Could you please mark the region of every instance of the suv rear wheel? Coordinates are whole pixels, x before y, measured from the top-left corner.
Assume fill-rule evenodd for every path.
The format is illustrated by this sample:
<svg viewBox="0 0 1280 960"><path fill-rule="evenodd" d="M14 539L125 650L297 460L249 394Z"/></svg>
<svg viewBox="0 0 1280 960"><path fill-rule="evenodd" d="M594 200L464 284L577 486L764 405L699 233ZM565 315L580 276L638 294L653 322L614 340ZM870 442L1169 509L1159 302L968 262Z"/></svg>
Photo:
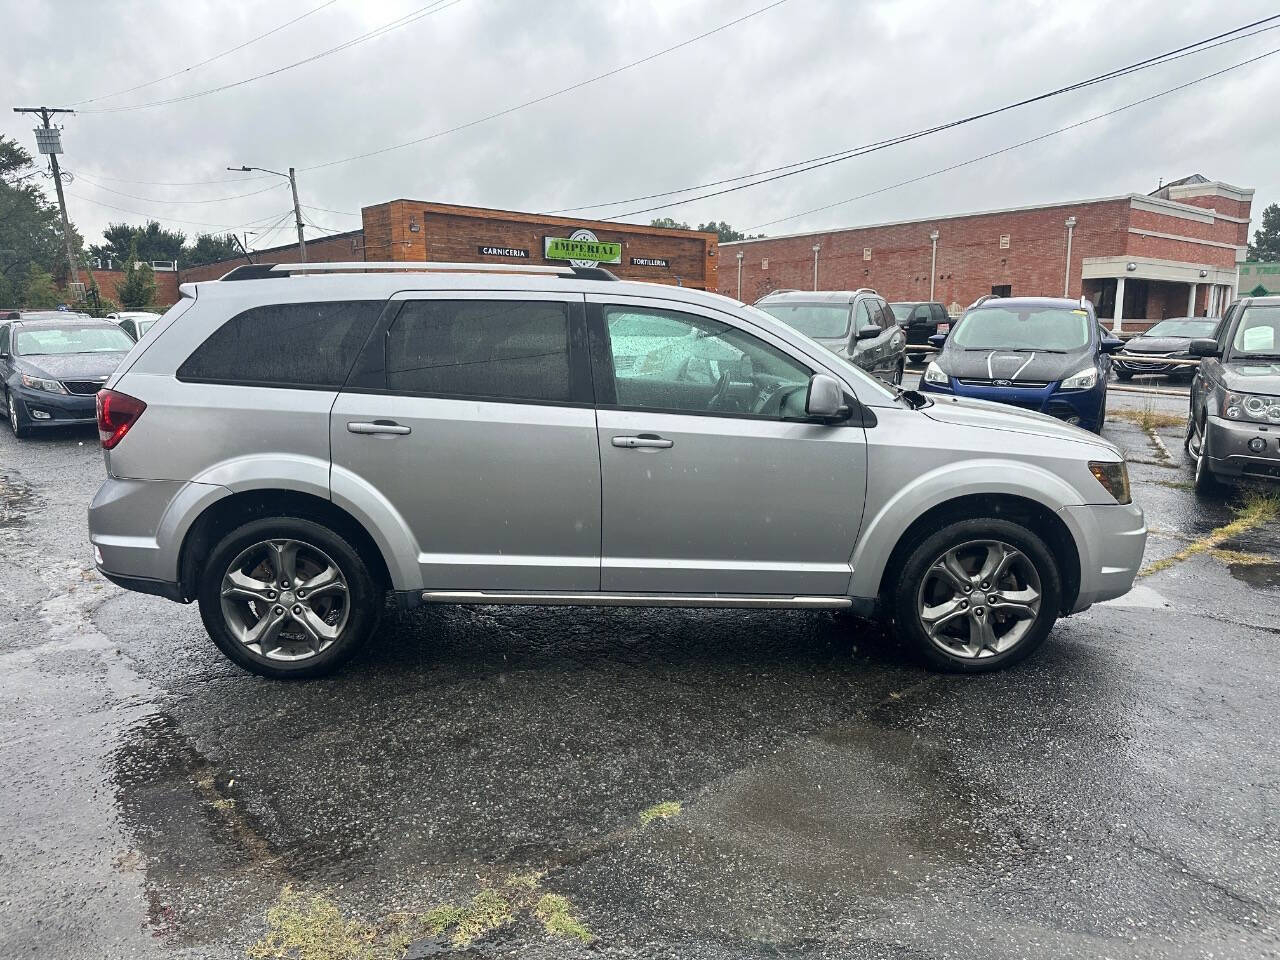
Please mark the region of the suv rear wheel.
<svg viewBox="0 0 1280 960"><path fill-rule="evenodd" d="M931 668L951 672L982 672L1006 667L1026 657L1044 641L1059 615L1062 591L1059 569L1048 547L1035 533L1018 524L992 517L954 522L920 540L909 552L890 596L897 632L911 643Z"/></svg>
<svg viewBox="0 0 1280 960"><path fill-rule="evenodd" d="M382 596L363 558L347 540L322 525L300 518L281 517L250 521L230 533L213 548L203 567L198 593L201 616L214 642L230 659L251 672L271 678L307 678L329 673L350 658L376 627Z"/></svg>

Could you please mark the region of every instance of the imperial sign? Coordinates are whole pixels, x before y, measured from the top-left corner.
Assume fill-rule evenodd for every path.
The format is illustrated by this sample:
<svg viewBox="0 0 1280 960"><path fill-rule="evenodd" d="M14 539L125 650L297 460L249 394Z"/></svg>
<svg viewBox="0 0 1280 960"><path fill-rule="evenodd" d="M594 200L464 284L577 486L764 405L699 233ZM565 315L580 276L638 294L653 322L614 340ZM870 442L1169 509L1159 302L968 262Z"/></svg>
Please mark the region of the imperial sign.
<svg viewBox="0 0 1280 960"><path fill-rule="evenodd" d="M594 233L586 229L577 229L568 238L544 237L544 258L550 260L568 260L573 267L594 267L601 263L621 263L622 246L619 242L600 242Z"/></svg>

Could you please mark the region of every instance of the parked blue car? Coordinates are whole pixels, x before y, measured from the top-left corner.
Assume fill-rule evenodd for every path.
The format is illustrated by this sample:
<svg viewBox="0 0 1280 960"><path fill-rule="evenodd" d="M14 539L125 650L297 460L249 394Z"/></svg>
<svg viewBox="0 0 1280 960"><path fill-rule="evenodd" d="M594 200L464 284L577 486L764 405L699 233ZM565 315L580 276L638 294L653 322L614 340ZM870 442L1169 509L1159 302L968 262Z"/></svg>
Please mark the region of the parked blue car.
<svg viewBox="0 0 1280 960"><path fill-rule="evenodd" d="M989 298L968 310L946 335L936 335L929 340L942 351L927 367L919 386L921 392L954 395L999 402L1040 412L1099 433L1105 419L1107 385L1112 363L1109 354L1120 350L1124 343L1099 326L1090 302L1059 298Z"/></svg>

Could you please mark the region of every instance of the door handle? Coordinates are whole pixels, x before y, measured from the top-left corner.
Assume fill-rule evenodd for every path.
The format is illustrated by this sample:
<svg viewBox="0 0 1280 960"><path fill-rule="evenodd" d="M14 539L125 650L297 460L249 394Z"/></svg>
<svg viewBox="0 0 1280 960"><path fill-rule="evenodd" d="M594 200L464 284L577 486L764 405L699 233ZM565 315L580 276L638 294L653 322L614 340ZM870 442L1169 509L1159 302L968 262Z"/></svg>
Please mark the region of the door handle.
<svg viewBox="0 0 1280 960"><path fill-rule="evenodd" d="M347 427L348 431L354 434L371 435L407 435L411 433L411 427L387 420L379 420L371 422L348 422Z"/></svg>
<svg viewBox="0 0 1280 960"><path fill-rule="evenodd" d="M651 434L642 434L637 436L616 436L612 438L612 445L616 447L632 449L640 448L667 449L674 446L674 441Z"/></svg>

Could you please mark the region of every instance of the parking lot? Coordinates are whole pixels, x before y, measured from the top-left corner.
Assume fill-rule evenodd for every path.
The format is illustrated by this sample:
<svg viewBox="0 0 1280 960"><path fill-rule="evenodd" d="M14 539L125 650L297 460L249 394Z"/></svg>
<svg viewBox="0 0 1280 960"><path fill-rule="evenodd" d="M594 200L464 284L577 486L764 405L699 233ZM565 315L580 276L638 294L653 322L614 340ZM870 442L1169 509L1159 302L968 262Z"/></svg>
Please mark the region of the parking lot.
<svg viewBox="0 0 1280 960"><path fill-rule="evenodd" d="M71 958L276 956L291 944L305 957L407 955L690 957L1259 957L1280 951L1280 749L1277 745L1280 535L1274 500L1196 501L1181 447L1184 398L1113 390L1105 433L1123 449L1151 530L1144 572L1131 595L1063 621L1038 655L1009 671L978 677L927 674L877 628L839 613L454 607L387 613L377 640L337 677L291 685L261 680L235 668L209 643L196 609L118 590L92 571L84 510L104 472L94 430L17 442L0 430L0 708L6 749L0 755L0 955Z"/></svg>

